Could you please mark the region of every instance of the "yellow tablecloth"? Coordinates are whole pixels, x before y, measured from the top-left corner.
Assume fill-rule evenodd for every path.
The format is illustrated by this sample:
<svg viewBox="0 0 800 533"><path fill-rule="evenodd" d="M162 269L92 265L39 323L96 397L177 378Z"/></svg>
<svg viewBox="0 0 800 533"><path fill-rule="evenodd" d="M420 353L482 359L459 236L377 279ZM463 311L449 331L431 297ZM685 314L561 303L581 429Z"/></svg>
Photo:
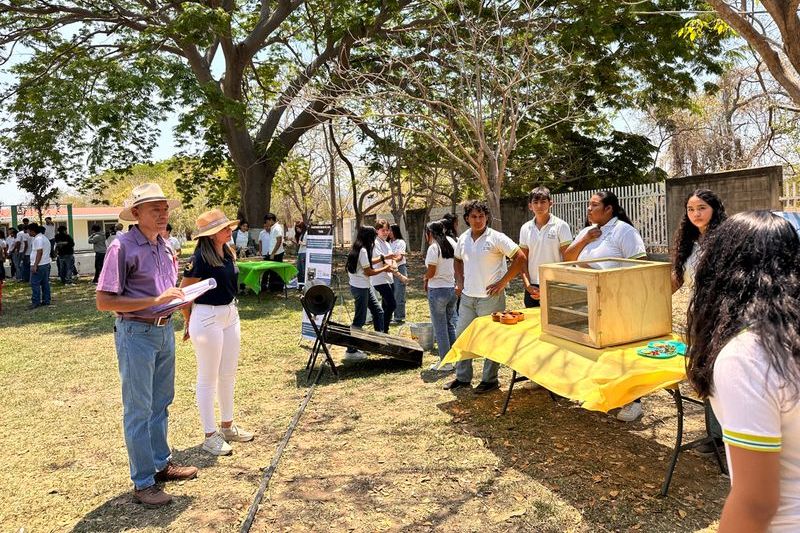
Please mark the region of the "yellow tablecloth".
<svg viewBox="0 0 800 533"><path fill-rule="evenodd" d="M685 358L679 355L669 359L658 360L637 355L636 350L654 339L603 349L595 349L542 333L539 309L525 309L526 320L514 325L505 325L492 321L490 316L478 318L461 334L443 361L449 363L474 358L483 357L507 366L556 394L581 402L584 408L604 412L624 405L635 399L657 390L676 384L685 379ZM680 339L675 334L660 339Z"/></svg>

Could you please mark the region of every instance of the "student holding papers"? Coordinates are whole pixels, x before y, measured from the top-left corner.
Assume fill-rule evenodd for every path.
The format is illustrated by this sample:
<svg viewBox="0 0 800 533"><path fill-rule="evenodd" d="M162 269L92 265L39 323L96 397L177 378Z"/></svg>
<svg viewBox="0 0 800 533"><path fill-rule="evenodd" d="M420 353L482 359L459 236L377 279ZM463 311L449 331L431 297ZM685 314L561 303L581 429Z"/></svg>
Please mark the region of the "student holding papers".
<svg viewBox="0 0 800 533"><path fill-rule="evenodd" d="M238 271L235 252L228 246L233 230L240 222L229 220L221 210L215 209L202 214L197 220L194 238L197 242L195 252L186 267L181 285L189 293L192 285L212 281L217 285L197 297L192 305L182 308L185 320L184 340L190 339L195 350L197 363L197 375L196 396L201 422L206 437L201 448L214 456L227 455L233 453L229 442L245 442L253 439L253 434L233 424L234 387L240 349L240 324L236 301ZM219 404L221 420L218 430L214 410L215 395Z"/></svg>

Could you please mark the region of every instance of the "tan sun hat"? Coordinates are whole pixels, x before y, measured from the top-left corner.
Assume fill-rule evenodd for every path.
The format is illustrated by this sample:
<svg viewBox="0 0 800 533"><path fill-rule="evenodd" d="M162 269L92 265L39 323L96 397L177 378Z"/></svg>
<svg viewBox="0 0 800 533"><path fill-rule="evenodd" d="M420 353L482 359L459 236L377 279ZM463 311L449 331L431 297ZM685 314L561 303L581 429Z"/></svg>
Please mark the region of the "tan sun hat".
<svg viewBox="0 0 800 533"><path fill-rule="evenodd" d="M210 236L215 234L227 227L233 229L239 225L239 220L230 221L227 217L220 209L213 209L200 215L196 221L196 230L192 237L193 241L204 236Z"/></svg>
<svg viewBox="0 0 800 533"><path fill-rule="evenodd" d="M124 202L124 208L119 215L119 220L127 222L136 222L136 218L132 215L132 208L148 202L163 201L167 201L170 209L176 208L180 206L180 201L166 198L160 186L155 183L145 183L134 187L131 193L131 197Z"/></svg>

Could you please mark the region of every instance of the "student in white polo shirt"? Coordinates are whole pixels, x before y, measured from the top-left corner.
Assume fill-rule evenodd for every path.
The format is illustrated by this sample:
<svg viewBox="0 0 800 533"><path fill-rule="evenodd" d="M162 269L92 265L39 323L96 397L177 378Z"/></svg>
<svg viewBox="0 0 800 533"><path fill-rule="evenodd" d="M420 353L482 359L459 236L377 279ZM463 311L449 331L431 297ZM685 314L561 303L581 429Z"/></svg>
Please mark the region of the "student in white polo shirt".
<svg viewBox="0 0 800 533"><path fill-rule="evenodd" d="M525 253L507 235L489 228L490 212L486 203L478 201L470 201L464 207L464 219L470 227L458 239L455 251L455 264L456 294L461 296L458 321L456 331L456 338L464 331L475 318L505 309L505 286L523 269L526 259ZM484 363L481 382L475 389L476 393L481 394L499 388L497 377L499 364L487 359ZM447 391L465 387L470 387L473 373L472 359L456 363L456 379L444 386ZM506 264L506 258L513 260L509 269Z"/></svg>
<svg viewBox="0 0 800 533"><path fill-rule="evenodd" d="M800 531L800 240L789 222L767 211L751 211L733 215L704 238L704 250L696 269L694 291L689 309L688 325L687 376L701 398L709 398L721 424L730 474L731 488L721 513L719 532L748 532L795 533Z"/></svg>
<svg viewBox="0 0 800 533"><path fill-rule="evenodd" d="M620 204L616 195L610 191L600 191L592 196L587 207L587 226L579 232L572 244L564 252L565 261L585 260L607 257L635 259L647 257L643 240ZM602 269L619 267L623 264L612 261L597 263L591 263L590 267Z"/></svg>
<svg viewBox="0 0 800 533"><path fill-rule="evenodd" d="M519 246L527 254L527 260L522 272L522 276L525 287L524 302L527 308L540 307L539 286L539 265L558 262L562 261L563 253L571 243L572 239L571 229L567 223L550 212L553 203L549 189L541 186L532 190L529 194L528 206L535 218L523 224L520 230Z"/></svg>
<svg viewBox="0 0 800 533"><path fill-rule="evenodd" d="M643 240L620 204L616 195L610 191L601 191L592 196L587 207L587 226L579 232L574 241L564 253L565 260L570 261L612 257L635 259L647 257ZM631 423L643 415L640 398L620 408L616 419ZM605 261L597 263L590 263L589 266L600 269L614 268L625 265L614 261Z"/></svg>

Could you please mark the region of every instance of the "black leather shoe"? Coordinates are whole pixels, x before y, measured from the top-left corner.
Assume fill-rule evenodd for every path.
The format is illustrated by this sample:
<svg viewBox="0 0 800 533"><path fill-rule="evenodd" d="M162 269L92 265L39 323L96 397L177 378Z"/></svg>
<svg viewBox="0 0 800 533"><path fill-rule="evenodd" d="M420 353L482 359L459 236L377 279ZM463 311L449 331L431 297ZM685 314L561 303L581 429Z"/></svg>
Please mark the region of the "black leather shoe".
<svg viewBox="0 0 800 533"><path fill-rule="evenodd" d="M471 383L462 381L456 379L444 385L443 390L454 390L462 388L467 388L471 387Z"/></svg>
<svg viewBox="0 0 800 533"><path fill-rule="evenodd" d="M481 382L474 390L475 394L483 394L499 388L499 382L495 382L491 383Z"/></svg>

